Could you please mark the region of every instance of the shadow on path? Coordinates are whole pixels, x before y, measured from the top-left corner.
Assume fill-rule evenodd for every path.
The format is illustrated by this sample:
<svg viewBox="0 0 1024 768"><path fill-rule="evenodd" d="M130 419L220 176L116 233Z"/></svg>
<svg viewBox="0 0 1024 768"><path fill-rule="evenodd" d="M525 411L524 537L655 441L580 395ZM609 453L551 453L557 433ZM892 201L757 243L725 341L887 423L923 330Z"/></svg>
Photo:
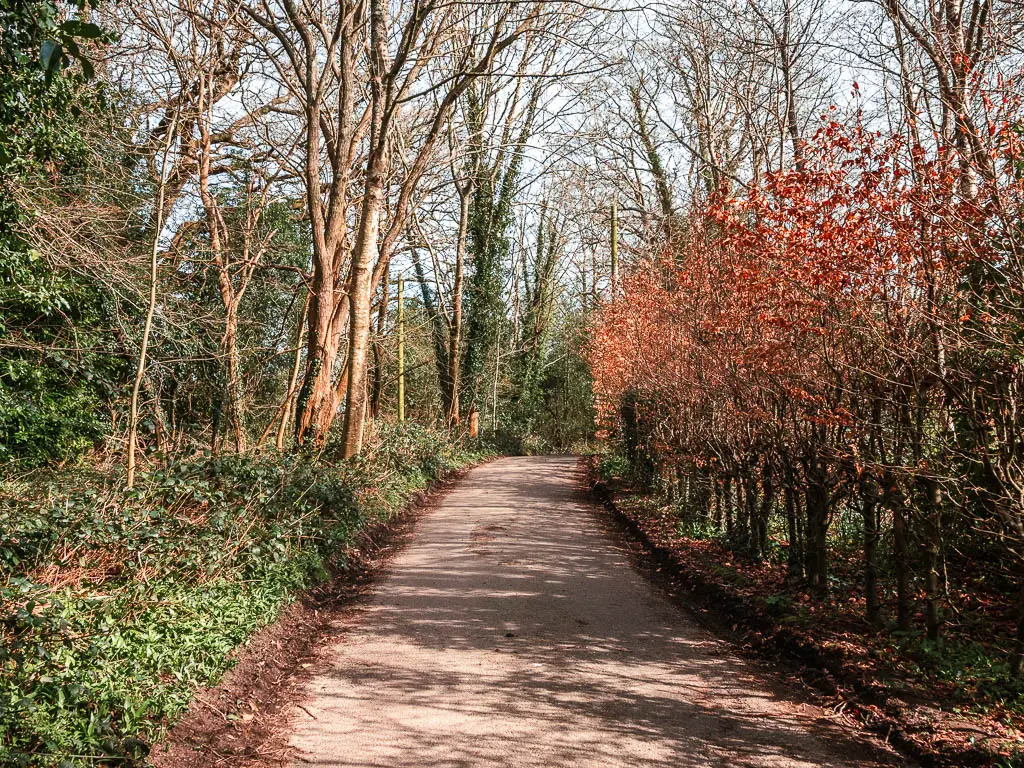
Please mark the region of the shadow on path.
<svg viewBox="0 0 1024 768"><path fill-rule="evenodd" d="M603 534L587 504L578 497L573 457L503 459L477 469L421 524L414 543L398 558L378 594L333 651L331 667L313 681L303 710L294 714L296 765L409 767L511 765L528 766L863 766L900 764L828 723L817 708L791 701L659 595L633 571L624 552Z"/></svg>

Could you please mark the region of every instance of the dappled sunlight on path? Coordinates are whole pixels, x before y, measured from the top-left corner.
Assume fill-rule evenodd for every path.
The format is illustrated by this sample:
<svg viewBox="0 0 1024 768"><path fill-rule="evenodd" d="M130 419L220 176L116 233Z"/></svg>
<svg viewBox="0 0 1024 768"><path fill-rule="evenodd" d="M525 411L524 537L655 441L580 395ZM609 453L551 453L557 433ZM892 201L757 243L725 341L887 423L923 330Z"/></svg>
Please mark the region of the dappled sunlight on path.
<svg viewBox="0 0 1024 768"><path fill-rule="evenodd" d="M893 764L827 721L817 708L790 700L653 590L632 568L625 553L606 536L577 490L574 458L507 458L474 470L419 526L414 543L398 557L375 597L332 651L330 667L312 681L302 706L293 713L295 765L417 767L506 765L529 766L864 766Z"/></svg>

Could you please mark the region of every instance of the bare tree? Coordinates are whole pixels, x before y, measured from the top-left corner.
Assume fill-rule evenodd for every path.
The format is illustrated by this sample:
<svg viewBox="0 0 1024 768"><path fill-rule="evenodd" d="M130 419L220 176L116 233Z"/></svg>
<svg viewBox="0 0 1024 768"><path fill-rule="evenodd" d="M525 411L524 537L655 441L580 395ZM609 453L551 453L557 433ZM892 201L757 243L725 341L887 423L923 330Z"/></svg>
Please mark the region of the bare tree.
<svg viewBox="0 0 1024 768"><path fill-rule="evenodd" d="M398 26L401 31L393 57L386 44L389 21L384 5L378 0L370 4L370 65L371 125L359 228L353 250L350 285L349 371L344 428L344 454L351 457L361 452L366 414L366 378L372 290L387 268L396 239L403 232L416 186L427 169L453 107L473 82L492 71L498 57L538 23L545 10L543 3L500 3L474 12L490 14L490 25L475 24L467 30L464 20L451 9L430 6L416 10ZM438 74L439 83L426 89L441 93L426 112L422 137L414 157L398 187L388 226L377 244L384 202L384 176L390 165L389 148L403 108L419 77L422 65L449 43L450 71Z"/></svg>

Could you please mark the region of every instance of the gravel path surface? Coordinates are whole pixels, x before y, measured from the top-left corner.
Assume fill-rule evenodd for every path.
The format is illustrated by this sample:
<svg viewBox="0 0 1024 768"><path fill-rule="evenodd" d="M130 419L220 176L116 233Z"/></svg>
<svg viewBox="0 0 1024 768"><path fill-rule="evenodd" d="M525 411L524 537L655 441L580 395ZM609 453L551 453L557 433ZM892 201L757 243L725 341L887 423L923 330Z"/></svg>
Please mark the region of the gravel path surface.
<svg viewBox="0 0 1024 768"><path fill-rule="evenodd" d="M484 766L674 766L867 766L903 764L857 739L740 658L656 592L631 566L626 552L603 531L595 510L580 493L575 459L567 457L507 458L476 468L418 526L414 541L399 555L373 598L328 656L328 667L315 676L291 718L295 766L422 768Z"/></svg>

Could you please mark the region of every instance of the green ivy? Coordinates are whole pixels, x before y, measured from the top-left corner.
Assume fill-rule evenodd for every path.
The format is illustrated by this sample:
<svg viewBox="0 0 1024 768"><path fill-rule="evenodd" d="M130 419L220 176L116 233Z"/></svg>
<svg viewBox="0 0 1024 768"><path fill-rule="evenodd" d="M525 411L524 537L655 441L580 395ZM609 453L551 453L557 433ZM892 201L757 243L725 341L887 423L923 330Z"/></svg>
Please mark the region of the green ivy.
<svg viewBox="0 0 1024 768"><path fill-rule="evenodd" d="M0 462L16 458L32 465L73 458L101 437L110 418L103 419L103 408L116 362L105 351L95 329L103 315L104 292L101 286L47 264L21 235L22 225L36 213L22 209L12 193L26 179L60 177L69 182L85 166L86 144L82 129L90 114L104 109L103 88L88 81L92 69L79 43L105 38L101 29L77 17L87 4L41 0L0 0L0 233L0 360Z"/></svg>
<svg viewBox="0 0 1024 768"><path fill-rule="evenodd" d="M476 458L440 433L411 425L385 430L358 461L340 461L333 445L316 457L273 453L261 456L205 458L143 475L133 491L124 491L116 475L81 471L43 472L0 486L0 765L95 765L97 759L117 758L127 766L138 761L185 710L196 688L214 683L231 664L231 652L273 619L300 591L323 579L360 530L401 510L412 494L452 469Z"/></svg>

